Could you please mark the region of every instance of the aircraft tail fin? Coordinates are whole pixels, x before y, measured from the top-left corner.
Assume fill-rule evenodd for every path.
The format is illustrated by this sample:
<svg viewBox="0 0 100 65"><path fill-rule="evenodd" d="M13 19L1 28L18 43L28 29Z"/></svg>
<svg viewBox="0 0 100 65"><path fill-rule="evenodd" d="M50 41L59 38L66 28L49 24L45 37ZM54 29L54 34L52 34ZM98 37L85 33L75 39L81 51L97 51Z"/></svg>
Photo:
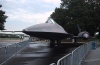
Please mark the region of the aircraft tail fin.
<svg viewBox="0 0 100 65"><path fill-rule="evenodd" d="M77 25L79 33L81 32L81 29L77 23Z"/></svg>
<svg viewBox="0 0 100 65"><path fill-rule="evenodd" d="M55 24L56 23L50 16L45 23L51 23Z"/></svg>

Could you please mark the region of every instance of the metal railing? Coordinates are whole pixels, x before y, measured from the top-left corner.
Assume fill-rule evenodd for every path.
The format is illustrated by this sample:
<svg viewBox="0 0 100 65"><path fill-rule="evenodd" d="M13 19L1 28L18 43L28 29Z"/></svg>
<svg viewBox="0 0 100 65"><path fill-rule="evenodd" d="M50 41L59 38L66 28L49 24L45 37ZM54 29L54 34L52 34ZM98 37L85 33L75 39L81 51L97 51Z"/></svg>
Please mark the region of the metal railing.
<svg viewBox="0 0 100 65"><path fill-rule="evenodd" d="M90 42L80 46L73 51L71 52L73 53L70 53L63 57L57 61L57 64L55 63L49 64L51 65L81 65L81 62L85 56L93 47L93 43L98 43L96 42L92 42L94 41Z"/></svg>
<svg viewBox="0 0 100 65"><path fill-rule="evenodd" d="M84 57L89 51L90 50L92 49L92 42L85 44L79 47L73 51L72 51L71 55L72 53L72 65L80 65L81 62Z"/></svg>
<svg viewBox="0 0 100 65"><path fill-rule="evenodd" d="M72 54L70 52L69 54L65 56L58 60L57 65L71 65L72 61L71 60Z"/></svg>
<svg viewBox="0 0 100 65"><path fill-rule="evenodd" d="M3 47L0 48L0 65L1 65L9 59L15 54L21 50L22 49L29 45L29 41L31 40L25 40L27 41L18 42L20 43L15 43L11 45Z"/></svg>

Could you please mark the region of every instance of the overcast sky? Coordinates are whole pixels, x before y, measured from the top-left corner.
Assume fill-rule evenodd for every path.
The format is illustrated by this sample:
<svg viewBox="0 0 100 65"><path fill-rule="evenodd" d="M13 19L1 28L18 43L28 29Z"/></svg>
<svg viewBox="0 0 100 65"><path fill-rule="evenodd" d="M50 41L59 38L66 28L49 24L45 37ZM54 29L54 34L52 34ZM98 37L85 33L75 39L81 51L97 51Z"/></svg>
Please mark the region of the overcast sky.
<svg viewBox="0 0 100 65"><path fill-rule="evenodd" d="M5 29L10 30L23 30L25 28L36 24L45 22L50 15L55 9L55 8L60 6L61 1L59 0L0 0L0 4L2 4L2 10L6 12L6 15L8 16L7 20L6 18Z"/></svg>

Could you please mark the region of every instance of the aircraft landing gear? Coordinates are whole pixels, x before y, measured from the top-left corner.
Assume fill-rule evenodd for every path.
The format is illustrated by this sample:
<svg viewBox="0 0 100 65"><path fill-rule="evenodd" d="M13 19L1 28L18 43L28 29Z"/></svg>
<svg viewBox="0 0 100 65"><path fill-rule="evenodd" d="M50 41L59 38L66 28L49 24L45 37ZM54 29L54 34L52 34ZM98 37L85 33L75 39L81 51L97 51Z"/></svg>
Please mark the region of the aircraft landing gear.
<svg viewBox="0 0 100 65"><path fill-rule="evenodd" d="M58 39L56 45L57 43L57 47L59 47L61 43L60 39L59 41Z"/></svg>
<svg viewBox="0 0 100 65"><path fill-rule="evenodd" d="M50 47L54 47L55 45L55 40L50 40Z"/></svg>
<svg viewBox="0 0 100 65"><path fill-rule="evenodd" d="M56 40L50 40L50 47L54 47L56 44L58 48L59 47L61 42L62 41Z"/></svg>

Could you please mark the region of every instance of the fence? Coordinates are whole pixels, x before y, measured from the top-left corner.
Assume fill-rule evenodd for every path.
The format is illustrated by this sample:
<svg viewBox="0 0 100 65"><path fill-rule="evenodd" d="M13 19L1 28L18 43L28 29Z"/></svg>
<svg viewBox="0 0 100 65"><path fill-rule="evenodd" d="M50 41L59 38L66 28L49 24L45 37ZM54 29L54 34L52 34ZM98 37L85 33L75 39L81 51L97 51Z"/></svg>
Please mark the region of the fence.
<svg viewBox="0 0 100 65"><path fill-rule="evenodd" d="M63 57L57 61L57 65L79 65L81 64L81 62L86 54L93 48L93 43L98 43L96 42L90 42L85 44L81 46L80 46L73 51L71 52L73 53L70 53L67 55ZM52 65L56 65L55 63L51 63L53 64L49 64Z"/></svg>
<svg viewBox="0 0 100 65"><path fill-rule="evenodd" d="M26 40L28 41L25 41L13 44L5 47L1 47L0 50L0 63L1 65L5 62L15 54L19 51L25 47L29 45L29 43L27 43L31 40Z"/></svg>

